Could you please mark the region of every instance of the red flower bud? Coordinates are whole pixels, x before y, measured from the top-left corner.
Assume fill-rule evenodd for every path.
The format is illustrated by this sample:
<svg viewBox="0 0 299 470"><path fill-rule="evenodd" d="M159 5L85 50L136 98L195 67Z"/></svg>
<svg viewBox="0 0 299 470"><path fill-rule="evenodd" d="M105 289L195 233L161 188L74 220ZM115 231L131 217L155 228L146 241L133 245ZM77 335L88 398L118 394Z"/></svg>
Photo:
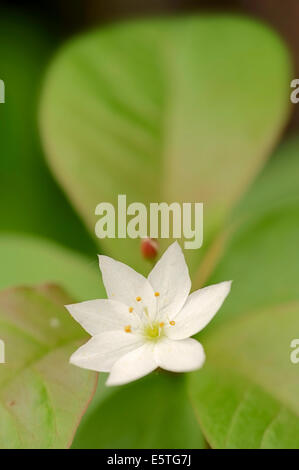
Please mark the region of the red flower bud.
<svg viewBox="0 0 299 470"><path fill-rule="evenodd" d="M158 252L158 244L157 240L149 238L148 238L141 240L141 250L142 256L146 259L151 260L155 258L157 256Z"/></svg>

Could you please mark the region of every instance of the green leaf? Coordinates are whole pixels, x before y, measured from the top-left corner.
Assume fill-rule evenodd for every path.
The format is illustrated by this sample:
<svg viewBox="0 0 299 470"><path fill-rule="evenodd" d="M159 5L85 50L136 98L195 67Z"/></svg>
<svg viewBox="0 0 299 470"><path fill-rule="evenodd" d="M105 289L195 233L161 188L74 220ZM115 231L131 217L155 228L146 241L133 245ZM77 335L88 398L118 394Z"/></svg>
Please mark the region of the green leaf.
<svg viewBox="0 0 299 470"><path fill-rule="evenodd" d="M216 317L211 329L222 322L248 312L293 301L298 300L299 252L297 247L299 236L298 214L299 204L298 174L299 170L299 138L294 138L284 143L279 147L271 160L258 179L236 209L231 221L231 225L236 227L222 257L209 280L209 284L230 278L234 280L232 293L224 304L220 315Z"/></svg>
<svg viewBox="0 0 299 470"><path fill-rule="evenodd" d="M38 288L19 287L0 292L0 317L1 339L5 345L5 364L0 364L0 448L64 448L70 445L79 421L86 408L95 388L97 375L93 372L80 369L69 364L69 357L85 339L85 333L71 318L62 306L71 300L56 286L46 285Z"/></svg>
<svg viewBox="0 0 299 470"><path fill-rule="evenodd" d="M96 398L96 402L91 411L84 417L76 435L73 445L74 448L205 448L205 443L200 428L196 420L186 392L185 379L182 375L172 375L157 372L141 380L122 387L109 389L109 393L104 395L102 390Z"/></svg>
<svg viewBox="0 0 299 470"><path fill-rule="evenodd" d="M198 258L208 246L210 238L221 226L230 210L260 169L277 138L287 114L290 70L287 54L279 39L263 25L242 17L222 15L206 15L199 17L132 22L105 28L77 39L64 48L50 68L44 90L41 111L41 126L44 144L51 168L93 234L96 220L94 213L96 205L105 200L117 206L117 194L126 194L128 204L137 200L148 206L149 202L200 201L206 202L205 219L205 245L201 250L187 250L188 261L192 272L198 265ZM144 272L148 269L139 253L138 240L104 239L102 244L110 254Z"/></svg>
<svg viewBox="0 0 299 470"><path fill-rule="evenodd" d="M0 77L5 83L5 103L0 105L0 136L1 148L0 171L1 176L0 193L0 230L18 231L24 233L36 234L54 239L68 246L81 250L86 253L94 253L94 244L77 216L57 185L45 164L38 134L37 113L41 82L45 67L53 48L50 44L50 39L33 20L18 14L9 14L2 9L0 20Z"/></svg>
<svg viewBox="0 0 299 470"><path fill-rule="evenodd" d="M0 256L2 269L0 271L0 289L21 284L35 284L45 282L55 282L62 286L72 297L78 301L88 300L94 298L100 298L107 297L101 279L96 254L93 262L77 253L62 247L55 243L37 238L33 237L8 234L6 235L0 235Z"/></svg>
<svg viewBox="0 0 299 470"><path fill-rule="evenodd" d="M217 368L214 364L209 363L203 370L191 377L190 384L192 390L193 404L198 414L201 426L208 441L213 448L233 448L238 449L277 448L299 448L299 423L298 416L279 399L275 399L271 393L267 393L261 385L256 385L254 381L246 380L243 375L222 367Z"/></svg>
<svg viewBox="0 0 299 470"><path fill-rule="evenodd" d="M299 204L298 182L296 177L299 173L299 140L295 139L281 146L261 176L235 212L234 223L238 221L239 225L210 281L217 282L230 278L234 279L232 291L220 312L210 326L199 335L206 349L207 362L203 370L189 376L189 387L194 406L198 414L204 434L213 447L254 448L299 448L299 403L298 399L299 381L298 366L292 363L290 357L292 340L298 337L299 325L299 254L298 250L299 228L298 222Z"/></svg>

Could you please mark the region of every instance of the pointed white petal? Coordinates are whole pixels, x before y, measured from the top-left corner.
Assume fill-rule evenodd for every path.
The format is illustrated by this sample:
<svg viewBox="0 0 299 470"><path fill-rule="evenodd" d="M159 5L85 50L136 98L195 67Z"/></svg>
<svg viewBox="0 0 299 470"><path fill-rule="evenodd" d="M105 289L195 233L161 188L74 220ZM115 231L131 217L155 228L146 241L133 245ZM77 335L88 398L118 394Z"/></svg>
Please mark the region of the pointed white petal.
<svg viewBox="0 0 299 470"><path fill-rule="evenodd" d="M109 257L101 255L99 257L99 263L105 288L109 299L119 301L125 304L129 307L134 307L132 308L141 315L145 306L148 310L149 315L153 318L156 312L156 297L154 296L154 292L148 280L143 276L128 266ZM141 298L138 302L137 298Z"/></svg>
<svg viewBox="0 0 299 470"><path fill-rule="evenodd" d="M142 339L136 335L120 331L110 331L93 337L85 344L78 349L70 358L71 363L80 367L97 371L108 372L117 360L128 352L140 347L143 343Z"/></svg>
<svg viewBox="0 0 299 470"><path fill-rule="evenodd" d="M138 317L132 313L129 312L129 307L120 302L106 299L97 299L69 305L65 306L69 312L73 317L87 332L93 336L109 331L118 330L123 331L125 326L130 325L135 328L140 323Z"/></svg>
<svg viewBox="0 0 299 470"><path fill-rule="evenodd" d="M212 285L198 290L194 292L189 296L185 305L175 318L175 325L173 326L167 325L165 331L167 336L172 339L184 339L197 333L201 330L208 324L219 309L230 291L231 285L231 281L226 281L218 284Z"/></svg>
<svg viewBox="0 0 299 470"><path fill-rule="evenodd" d="M112 368L109 376L106 385L110 386L115 385L121 385L138 379L148 374L157 368L154 356L154 343L149 342L122 357L116 362Z"/></svg>
<svg viewBox="0 0 299 470"><path fill-rule="evenodd" d="M180 311L187 299L191 286L191 282L187 266L181 249L178 243L174 242L166 251L149 274L148 279L152 286L155 292L159 292L160 295L157 299L160 316L167 315L172 318L174 316Z"/></svg>
<svg viewBox="0 0 299 470"><path fill-rule="evenodd" d="M185 372L199 369L203 364L205 360L205 354L202 345L194 339L190 338L178 341L173 341L166 338L158 342L155 347L155 358L158 365L159 366L164 369L175 372Z"/></svg>

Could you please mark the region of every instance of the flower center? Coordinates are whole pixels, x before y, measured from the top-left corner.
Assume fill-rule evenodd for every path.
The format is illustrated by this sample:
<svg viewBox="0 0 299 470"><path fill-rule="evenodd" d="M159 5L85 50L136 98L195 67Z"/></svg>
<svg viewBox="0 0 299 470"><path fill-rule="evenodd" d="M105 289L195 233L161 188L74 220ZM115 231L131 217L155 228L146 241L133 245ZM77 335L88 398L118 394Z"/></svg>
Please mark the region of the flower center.
<svg viewBox="0 0 299 470"><path fill-rule="evenodd" d="M147 339L152 340L156 340L163 335L163 329L164 323L162 322L156 322L152 324L148 324L144 329L144 335Z"/></svg>

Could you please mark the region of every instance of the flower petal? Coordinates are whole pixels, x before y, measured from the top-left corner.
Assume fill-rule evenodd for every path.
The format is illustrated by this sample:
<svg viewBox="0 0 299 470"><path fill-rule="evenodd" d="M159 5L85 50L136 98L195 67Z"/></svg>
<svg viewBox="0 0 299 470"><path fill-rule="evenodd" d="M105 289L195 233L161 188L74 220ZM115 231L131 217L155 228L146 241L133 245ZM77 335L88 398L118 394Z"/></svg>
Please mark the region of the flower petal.
<svg viewBox="0 0 299 470"><path fill-rule="evenodd" d="M161 318L165 313L172 319L181 309L186 301L191 287L191 282L187 266L181 249L178 243L174 242L166 251L149 274L148 279L154 290L160 294L158 298L158 306Z"/></svg>
<svg viewBox="0 0 299 470"><path fill-rule="evenodd" d="M142 339L136 335L119 331L110 331L93 337L85 344L78 349L70 358L71 363L80 367L101 372L108 372L116 361L129 352L140 347L143 343Z"/></svg>
<svg viewBox="0 0 299 470"><path fill-rule="evenodd" d="M199 369L203 364L205 360L205 354L202 345L194 339L190 338L178 341L173 341L166 338L157 343L155 347L155 358L157 363L161 368L175 372L185 372Z"/></svg>
<svg viewBox="0 0 299 470"><path fill-rule="evenodd" d="M146 307L151 318L153 318L156 312L156 297L154 296L154 292L148 280L143 276L128 266L109 257L101 255L99 257L99 262L106 291L109 299L116 300L124 303L129 307L133 307L135 311L141 315L145 307Z"/></svg>
<svg viewBox="0 0 299 470"><path fill-rule="evenodd" d="M157 366L154 356L154 344L149 342L144 344L140 347L122 357L116 362L112 368L109 376L106 385L110 386L115 385L121 385L133 381L142 377L153 371Z"/></svg>
<svg viewBox="0 0 299 470"><path fill-rule="evenodd" d="M137 316L129 312L129 307L120 302L113 300L101 299L97 299L69 305L65 306L73 317L87 332L93 336L100 334L106 331L119 330L123 330L125 326L130 325L134 327L139 324L139 320Z"/></svg>
<svg viewBox="0 0 299 470"><path fill-rule="evenodd" d="M194 292L189 296L185 305L175 318L175 325L171 326L167 325L165 332L169 338L178 340L186 338L195 334L204 328L210 321L219 309L230 291L231 285L231 281L227 281L200 289Z"/></svg>

